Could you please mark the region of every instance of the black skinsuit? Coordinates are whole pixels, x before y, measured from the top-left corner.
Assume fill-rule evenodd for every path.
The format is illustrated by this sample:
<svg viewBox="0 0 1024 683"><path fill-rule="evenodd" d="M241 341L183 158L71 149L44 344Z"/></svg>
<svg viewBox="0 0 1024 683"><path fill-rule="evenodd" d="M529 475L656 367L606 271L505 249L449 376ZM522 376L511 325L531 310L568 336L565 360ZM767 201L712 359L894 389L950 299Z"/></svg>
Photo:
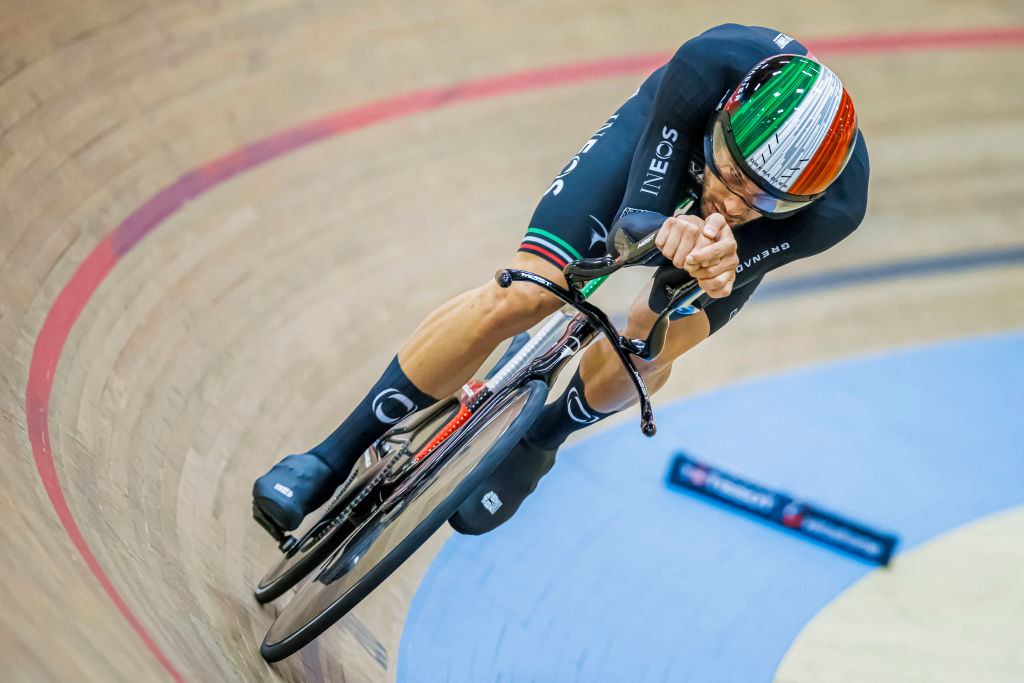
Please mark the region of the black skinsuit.
<svg viewBox="0 0 1024 683"><path fill-rule="evenodd" d="M767 57L782 53L806 55L806 47L772 29L728 24L713 28L685 43L667 64L656 70L587 143L549 187L535 211L520 250L533 253L561 267L570 259L603 255L608 228L626 214L633 223L648 220L653 231L689 192L699 196L704 165L703 140L708 122L718 106L753 66ZM861 223L866 207L869 170L867 150L861 134L846 169L817 202L785 219L757 219L733 229L738 246L737 280L731 295L705 304L712 334L736 314L767 272L795 260L820 253L847 237Z"/></svg>
<svg viewBox="0 0 1024 683"><path fill-rule="evenodd" d="M547 189L534 214L519 250L538 255L561 268L570 260L604 255L609 232L628 222L631 234L656 230L684 196L699 196L704 166L703 139L710 117L750 69L765 58L782 53L807 55L805 46L771 29L730 24L716 27L685 43L668 63L654 72L582 148ZM866 207L869 168L866 147L861 135L847 167L822 198L792 216L776 220L761 218L734 228L740 262L734 289L728 297L703 301L712 334L735 316L767 272L792 261L824 251L850 234L861 223ZM484 534L510 518L555 462L554 450L515 451L477 489L449 522L463 534ZM689 276L661 258L655 283ZM657 312L665 306L660 286L653 289L649 306ZM500 507L483 504L487 500L500 501Z"/></svg>

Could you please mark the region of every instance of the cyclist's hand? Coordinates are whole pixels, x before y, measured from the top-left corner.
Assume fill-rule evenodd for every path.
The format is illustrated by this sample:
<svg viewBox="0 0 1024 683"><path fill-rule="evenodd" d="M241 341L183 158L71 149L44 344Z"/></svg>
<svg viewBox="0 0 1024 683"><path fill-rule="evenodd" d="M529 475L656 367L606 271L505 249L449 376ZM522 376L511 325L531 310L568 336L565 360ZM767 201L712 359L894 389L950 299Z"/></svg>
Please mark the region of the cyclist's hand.
<svg viewBox="0 0 1024 683"><path fill-rule="evenodd" d="M655 243L665 257L672 261L676 268L685 269L687 257L697 248L708 246L712 245L714 237L718 234L717 223L709 226L700 217L691 215L681 215L666 219L657 233Z"/></svg>
<svg viewBox="0 0 1024 683"><path fill-rule="evenodd" d="M715 213L708 216L703 226L702 236L708 238L699 244L686 255L683 267L694 277L709 296L719 298L727 296L731 293L736 274L736 268L739 262L737 252L737 244L730 227L721 214Z"/></svg>

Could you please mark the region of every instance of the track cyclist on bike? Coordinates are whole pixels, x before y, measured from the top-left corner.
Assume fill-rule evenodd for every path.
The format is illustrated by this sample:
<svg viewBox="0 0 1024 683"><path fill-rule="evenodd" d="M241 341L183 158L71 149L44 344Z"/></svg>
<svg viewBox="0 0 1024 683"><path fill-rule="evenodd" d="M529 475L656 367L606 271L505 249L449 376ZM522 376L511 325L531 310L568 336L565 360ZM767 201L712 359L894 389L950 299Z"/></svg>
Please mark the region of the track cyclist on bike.
<svg viewBox="0 0 1024 683"><path fill-rule="evenodd" d="M851 99L836 74L816 61L799 42L775 30L731 24L715 27L686 42L667 64L656 70L583 146L544 193L510 267L530 271L565 286L562 270L568 261L604 255L614 231L657 232L656 244L662 253L654 279L632 304L623 335L643 338L666 303L663 283L695 277L706 293L698 309L674 313L663 353L651 362L635 360L651 393L665 384L675 359L733 319L768 271L832 247L855 230L865 214L869 171L868 156ZM285 531L297 528L304 516L326 502L366 448L395 423L459 389L503 340L531 327L562 306L550 293L522 282L503 289L492 280L443 304L421 323L365 397L334 432L307 453L289 455L254 483L254 502ZM591 344L563 394L545 407L526 435L450 521L461 533L482 534L508 520L554 463L556 451L570 434L629 406L637 395L606 339Z"/></svg>

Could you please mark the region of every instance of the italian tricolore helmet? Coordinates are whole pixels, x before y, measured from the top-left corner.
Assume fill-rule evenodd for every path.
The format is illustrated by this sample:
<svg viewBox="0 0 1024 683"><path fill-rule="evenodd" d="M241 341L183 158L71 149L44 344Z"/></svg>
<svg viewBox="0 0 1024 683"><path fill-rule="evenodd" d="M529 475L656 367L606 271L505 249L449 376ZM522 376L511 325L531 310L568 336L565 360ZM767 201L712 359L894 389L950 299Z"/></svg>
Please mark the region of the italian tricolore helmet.
<svg viewBox="0 0 1024 683"><path fill-rule="evenodd" d="M769 217L783 217L806 206L821 196L842 171L850 158L859 133L853 102L838 77L829 69L811 58L797 55L777 55L761 61L749 72L712 118L705 139L705 155L708 166L729 188L741 196L752 208ZM743 182L743 176L754 184Z"/></svg>

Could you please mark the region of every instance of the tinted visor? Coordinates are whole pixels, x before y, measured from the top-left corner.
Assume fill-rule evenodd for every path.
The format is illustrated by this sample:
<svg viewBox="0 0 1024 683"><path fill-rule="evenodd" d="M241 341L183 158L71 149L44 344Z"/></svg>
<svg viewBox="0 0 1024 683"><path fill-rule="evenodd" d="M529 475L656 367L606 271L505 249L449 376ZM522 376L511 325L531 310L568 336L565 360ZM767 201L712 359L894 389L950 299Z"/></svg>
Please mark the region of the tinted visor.
<svg viewBox="0 0 1024 683"><path fill-rule="evenodd" d="M709 134L705 136L705 159L708 167L729 191L741 198L747 206L768 217L782 217L809 205L817 197L811 197L801 200L787 199L775 196L758 186L744 171L736 161L728 145L724 125L725 116L719 115L714 118Z"/></svg>

